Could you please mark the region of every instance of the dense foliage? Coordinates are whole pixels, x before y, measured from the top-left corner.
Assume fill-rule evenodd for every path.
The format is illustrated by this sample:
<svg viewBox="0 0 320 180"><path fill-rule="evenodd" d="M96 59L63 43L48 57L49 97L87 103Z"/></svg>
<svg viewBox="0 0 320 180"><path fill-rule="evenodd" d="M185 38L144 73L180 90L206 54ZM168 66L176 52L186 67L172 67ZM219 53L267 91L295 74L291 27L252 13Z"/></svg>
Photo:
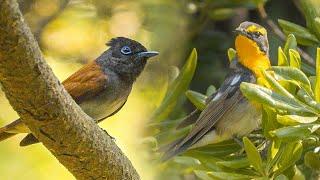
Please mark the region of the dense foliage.
<svg viewBox="0 0 320 180"><path fill-rule="evenodd" d="M156 155L155 162L163 172L160 177L180 178L194 175L201 179L254 179L290 179L294 178L303 179L319 179L320 163L320 125L319 121L320 113L320 48L317 49L317 54L313 63L306 64L299 54L297 44L315 47L319 46L320 24L320 11L315 1L301 1L302 7L308 27L303 27L288 21L279 19L279 24L284 33L288 35L284 46L278 48L277 65L262 73L266 81L259 84L241 83L241 92L251 101L257 102L263 105L263 119L261 129L255 131L242 139L242 146L233 140L190 150L182 155L178 156L167 162L160 162L156 160L162 155L156 149L186 134L190 127L179 130L175 128L183 118L171 119L169 115L177 112L185 97L198 109L202 111L205 107L205 98L215 91L215 86L208 85L207 93L203 94L187 89L194 75L197 63L197 53L194 48L179 74L175 68L170 74L171 80L165 97L161 105L155 112L149 126L149 136L144 140L152 147ZM229 49L227 54L231 62L236 54L234 49Z"/></svg>

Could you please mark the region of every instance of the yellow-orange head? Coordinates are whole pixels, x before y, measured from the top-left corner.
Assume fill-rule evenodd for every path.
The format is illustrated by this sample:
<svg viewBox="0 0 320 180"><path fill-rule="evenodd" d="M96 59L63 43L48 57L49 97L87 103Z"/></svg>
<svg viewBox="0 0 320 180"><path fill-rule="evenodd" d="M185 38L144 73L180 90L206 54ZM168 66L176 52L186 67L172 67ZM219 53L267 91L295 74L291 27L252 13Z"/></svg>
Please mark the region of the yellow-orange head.
<svg viewBox="0 0 320 180"><path fill-rule="evenodd" d="M265 28L255 23L246 21L240 24L236 31L238 34L235 41L235 46L237 53L239 63L246 67L253 72L256 76L258 78L262 76L261 70L265 70L270 68L269 53L269 45L267 37L267 32Z"/></svg>

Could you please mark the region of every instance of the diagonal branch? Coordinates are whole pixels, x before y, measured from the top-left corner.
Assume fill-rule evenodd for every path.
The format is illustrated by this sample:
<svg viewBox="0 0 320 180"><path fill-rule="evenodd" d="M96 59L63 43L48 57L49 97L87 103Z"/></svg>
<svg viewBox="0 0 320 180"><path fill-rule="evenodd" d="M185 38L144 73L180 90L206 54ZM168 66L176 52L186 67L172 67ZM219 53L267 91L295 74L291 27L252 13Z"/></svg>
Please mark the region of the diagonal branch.
<svg viewBox="0 0 320 180"><path fill-rule="evenodd" d="M263 5L259 5L258 8L258 12L262 20L264 20L266 23L279 38L283 41L287 40L285 35L281 30L268 16ZM302 48L297 47L297 50L301 56L302 56L306 63L314 67L315 66L315 62L311 56L301 49Z"/></svg>
<svg viewBox="0 0 320 180"><path fill-rule="evenodd" d="M130 162L107 134L98 127L76 104L58 81L44 60L39 48L29 29L25 23L17 4L16 0L2 0L0 4L0 80L4 91L10 103L30 129L34 134L67 169L78 179L139 179L138 174Z"/></svg>

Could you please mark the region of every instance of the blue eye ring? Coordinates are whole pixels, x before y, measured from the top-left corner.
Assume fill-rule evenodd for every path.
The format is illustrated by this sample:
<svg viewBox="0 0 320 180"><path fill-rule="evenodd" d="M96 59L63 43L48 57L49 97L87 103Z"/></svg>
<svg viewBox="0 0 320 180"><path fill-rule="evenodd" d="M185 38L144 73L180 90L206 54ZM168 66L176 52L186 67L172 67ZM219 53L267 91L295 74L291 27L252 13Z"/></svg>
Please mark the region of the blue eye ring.
<svg viewBox="0 0 320 180"><path fill-rule="evenodd" d="M123 46L120 51L121 51L121 53L125 55L129 55L132 54L132 51L130 47L128 46Z"/></svg>

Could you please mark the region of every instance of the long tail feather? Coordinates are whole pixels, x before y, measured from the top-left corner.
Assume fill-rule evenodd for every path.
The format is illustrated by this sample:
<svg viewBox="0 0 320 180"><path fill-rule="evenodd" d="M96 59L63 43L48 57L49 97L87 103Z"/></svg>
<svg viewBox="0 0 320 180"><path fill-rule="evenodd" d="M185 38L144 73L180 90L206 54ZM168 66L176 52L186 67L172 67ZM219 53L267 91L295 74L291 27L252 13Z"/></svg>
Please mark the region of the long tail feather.
<svg viewBox="0 0 320 180"><path fill-rule="evenodd" d="M4 132L0 132L0 141L6 140L7 139L17 134L15 133L10 133Z"/></svg>

